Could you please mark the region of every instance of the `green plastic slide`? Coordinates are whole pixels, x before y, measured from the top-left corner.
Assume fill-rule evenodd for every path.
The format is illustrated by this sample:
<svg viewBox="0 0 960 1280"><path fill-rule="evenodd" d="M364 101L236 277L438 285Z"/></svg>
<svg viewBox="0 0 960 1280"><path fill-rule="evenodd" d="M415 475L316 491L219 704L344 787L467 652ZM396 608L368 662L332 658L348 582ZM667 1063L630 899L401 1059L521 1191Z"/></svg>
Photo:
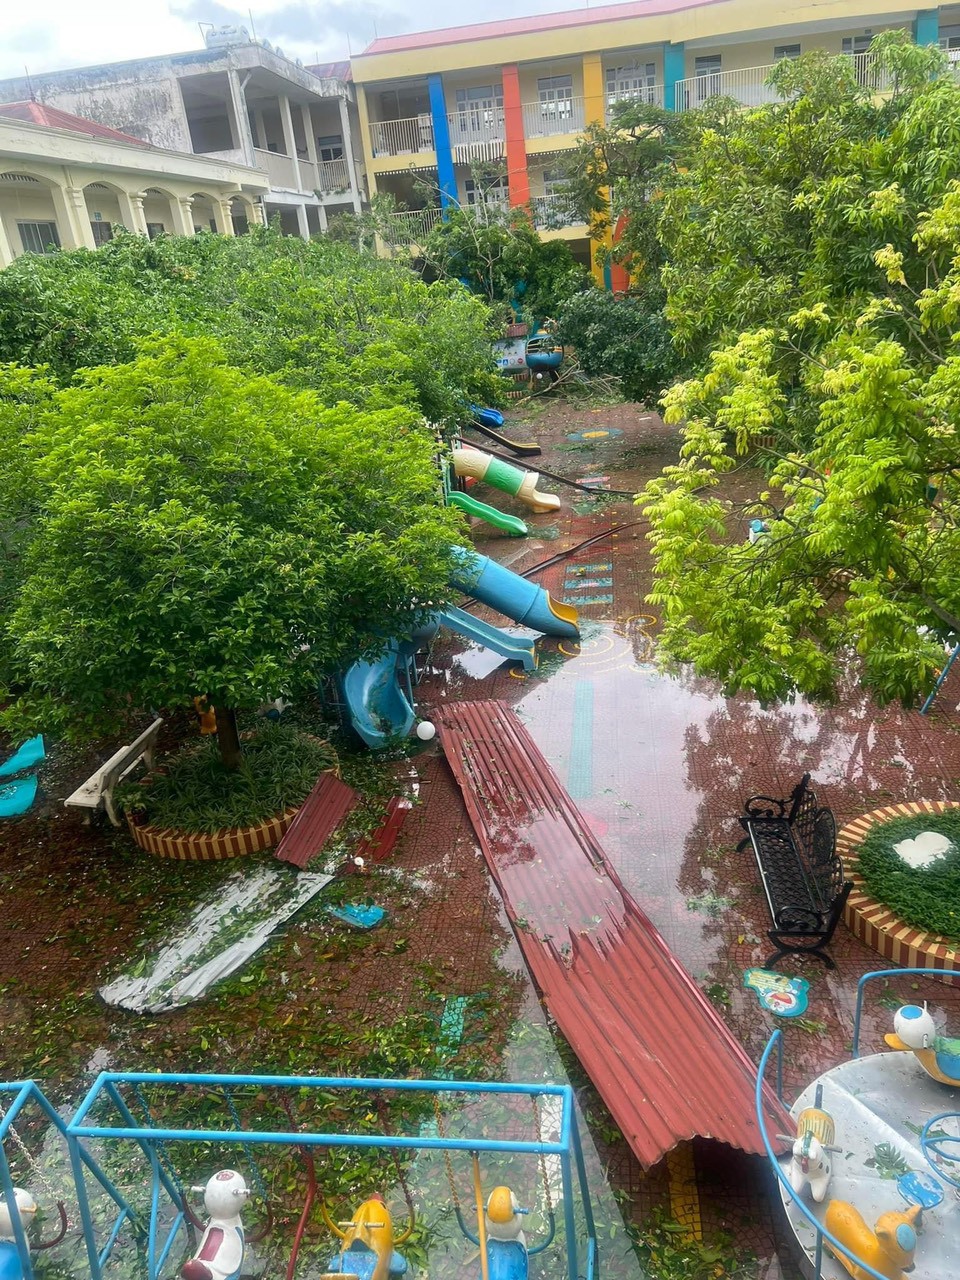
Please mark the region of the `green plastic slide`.
<svg viewBox="0 0 960 1280"><path fill-rule="evenodd" d="M529 532L525 522L516 516L504 513L462 492L454 490L449 493L447 501L449 505L456 507L468 515L481 519L495 527L517 536L525 536Z"/></svg>

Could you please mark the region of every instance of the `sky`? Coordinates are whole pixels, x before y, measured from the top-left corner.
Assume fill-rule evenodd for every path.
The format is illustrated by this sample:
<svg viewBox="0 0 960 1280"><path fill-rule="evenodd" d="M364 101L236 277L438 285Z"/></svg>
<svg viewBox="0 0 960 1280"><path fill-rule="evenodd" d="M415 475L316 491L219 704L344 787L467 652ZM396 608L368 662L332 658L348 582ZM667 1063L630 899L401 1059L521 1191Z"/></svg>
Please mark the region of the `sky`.
<svg viewBox="0 0 960 1280"><path fill-rule="evenodd" d="M48 0L35 16L30 5L4 4L0 18L0 77L23 76L25 68L32 74L201 48L202 40L198 23L242 25L251 31L249 10L216 0L100 0L92 7L69 0ZM581 7L588 0L475 0L468 6L452 6L445 0L261 0L252 7L255 36L280 46L285 54L308 63L341 59L359 52L376 37L453 25Z"/></svg>

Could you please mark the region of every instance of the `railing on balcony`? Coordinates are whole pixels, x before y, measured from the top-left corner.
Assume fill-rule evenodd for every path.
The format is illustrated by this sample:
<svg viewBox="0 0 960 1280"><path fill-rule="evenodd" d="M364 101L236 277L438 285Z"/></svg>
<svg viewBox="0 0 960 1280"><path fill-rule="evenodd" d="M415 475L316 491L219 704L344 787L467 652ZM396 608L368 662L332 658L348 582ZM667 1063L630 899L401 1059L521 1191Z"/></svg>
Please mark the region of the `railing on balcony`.
<svg viewBox="0 0 960 1280"><path fill-rule="evenodd" d="M300 190L300 184L294 165L294 161L288 156L284 154L255 148L254 153L258 167L267 173L271 187L293 190Z"/></svg>
<svg viewBox="0 0 960 1280"><path fill-rule="evenodd" d="M391 214L383 231L383 237L390 245L419 245L424 243L430 232L440 221L441 211L438 207L422 210L402 211Z"/></svg>
<svg viewBox="0 0 960 1280"><path fill-rule="evenodd" d="M711 72L677 81L675 109L679 111L697 108L711 98L718 96L730 97L744 106L758 106L781 101L780 94L766 82L776 63L763 66L727 71ZM862 53L848 56L853 66L854 74L859 85L874 92L880 92L890 87L889 74L881 68L874 54Z"/></svg>
<svg viewBox="0 0 960 1280"><path fill-rule="evenodd" d="M585 126L585 116L584 99L580 97L569 98L523 104L523 120L525 137L528 142L541 138L582 132Z"/></svg>
<svg viewBox="0 0 960 1280"><path fill-rule="evenodd" d="M350 187L349 169L345 158L326 161L320 161L317 166L318 172L318 180L317 189L325 193L336 193L348 191Z"/></svg>
<svg viewBox="0 0 960 1280"><path fill-rule="evenodd" d="M373 154L375 158L417 154L434 151L435 147L432 122L428 114L414 118L386 121L370 122Z"/></svg>
<svg viewBox="0 0 960 1280"><path fill-rule="evenodd" d="M614 107L623 103L637 103L664 107L664 85L657 84L628 90L620 90L608 94L606 102L606 114L608 121L612 114Z"/></svg>
<svg viewBox="0 0 960 1280"><path fill-rule="evenodd" d="M472 161L496 161L503 157L505 134L505 121L503 108L467 105L464 109L448 114L451 147L456 163L468 163Z"/></svg>
<svg viewBox="0 0 960 1280"><path fill-rule="evenodd" d="M319 174L317 165L307 159L299 158L298 163L300 182L300 189L306 191L316 191L319 187Z"/></svg>
<svg viewBox="0 0 960 1280"><path fill-rule="evenodd" d="M579 220L571 214L569 198L560 192L546 195L533 197L531 203L534 225L539 230L555 230L581 224Z"/></svg>

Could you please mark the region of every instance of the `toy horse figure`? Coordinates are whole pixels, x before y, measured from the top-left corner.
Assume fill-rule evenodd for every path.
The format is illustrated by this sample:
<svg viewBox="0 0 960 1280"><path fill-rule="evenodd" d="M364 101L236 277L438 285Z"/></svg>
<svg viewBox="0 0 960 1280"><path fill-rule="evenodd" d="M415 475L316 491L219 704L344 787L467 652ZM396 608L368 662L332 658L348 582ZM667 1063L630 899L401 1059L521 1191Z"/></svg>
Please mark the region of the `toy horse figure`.
<svg viewBox="0 0 960 1280"><path fill-rule="evenodd" d="M894 1016L894 1033L885 1035L885 1042L893 1049L912 1052L929 1076L940 1083L952 1086L960 1085L960 1039L937 1036L934 1020L928 1011L926 1001L923 1006L909 1005L900 1008Z"/></svg>
<svg viewBox="0 0 960 1280"><path fill-rule="evenodd" d="M4 1198L0 1197L0 1280L22 1280L23 1272L19 1253L16 1244L11 1212ZM14 1188L15 1207L24 1233L37 1211L38 1207L33 1197L24 1189Z"/></svg>
<svg viewBox="0 0 960 1280"><path fill-rule="evenodd" d="M375 1194L360 1205L349 1222L341 1229L330 1218L321 1199L321 1214L326 1225L343 1242L341 1252L329 1262L327 1273L357 1276L361 1280L392 1280L405 1274L408 1268L407 1260L395 1250L394 1245L403 1243L413 1231L413 1222L395 1241L392 1217L381 1195Z"/></svg>
<svg viewBox="0 0 960 1280"><path fill-rule="evenodd" d="M832 1116L821 1108L823 1086L817 1085L814 1107L805 1108L798 1117L796 1138L792 1142L792 1157L788 1172L788 1179L793 1190L799 1195L809 1183L812 1198L817 1203L822 1203L825 1197L832 1170L829 1154L839 1149L835 1144L835 1126ZM791 1141L789 1137L778 1135L782 1141Z"/></svg>
<svg viewBox="0 0 960 1280"><path fill-rule="evenodd" d="M922 1222L922 1210L917 1204L904 1212L890 1211L880 1215L872 1231L852 1204L834 1199L827 1206L824 1221L825 1227L861 1261L889 1280L907 1280L905 1273L914 1270L914 1255L917 1243L917 1232ZM855 1280L870 1280L864 1268L833 1250L828 1241L826 1245Z"/></svg>
<svg viewBox="0 0 960 1280"><path fill-rule="evenodd" d="M245 1237L240 1215L251 1194L241 1174L233 1170L225 1169L212 1176L202 1190L208 1221L196 1253L181 1267L182 1280L239 1280L245 1252Z"/></svg>
<svg viewBox="0 0 960 1280"><path fill-rule="evenodd" d="M524 1217L530 1210L520 1207L512 1190L505 1186L498 1186L491 1191L486 1204L485 1219L487 1257L489 1280L527 1280L529 1257L542 1252L552 1243L556 1231L552 1209L549 1215L549 1231L546 1239L534 1248L528 1246L524 1231ZM474 1245L479 1245L479 1240L466 1226L458 1209L457 1214L461 1230Z"/></svg>

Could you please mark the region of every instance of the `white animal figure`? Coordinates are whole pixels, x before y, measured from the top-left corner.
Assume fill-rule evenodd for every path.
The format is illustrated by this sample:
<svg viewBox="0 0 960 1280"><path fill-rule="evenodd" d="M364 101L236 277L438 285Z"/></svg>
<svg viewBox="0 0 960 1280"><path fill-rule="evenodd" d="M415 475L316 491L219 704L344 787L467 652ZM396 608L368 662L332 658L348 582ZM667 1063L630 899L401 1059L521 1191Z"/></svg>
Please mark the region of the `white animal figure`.
<svg viewBox="0 0 960 1280"><path fill-rule="evenodd" d="M788 1174L791 1187L798 1195L802 1193L805 1185L809 1185L812 1198L817 1203L824 1202L832 1171L832 1166L829 1154L815 1135L809 1130L796 1138L793 1145L791 1162Z"/></svg>
<svg viewBox="0 0 960 1280"><path fill-rule="evenodd" d="M518 1241L525 1249L526 1245L523 1229L524 1223L523 1217L528 1211L520 1208L518 1201L510 1188L503 1186L498 1186L491 1191L486 1205L485 1222L488 1239L503 1241Z"/></svg>
<svg viewBox="0 0 960 1280"><path fill-rule="evenodd" d="M32 1195L24 1189L14 1187L14 1197L23 1230L27 1230L38 1208L37 1204ZM10 1211L4 1197L0 1194L0 1241L15 1241L14 1230Z"/></svg>
<svg viewBox="0 0 960 1280"><path fill-rule="evenodd" d="M228 1169L220 1171L211 1177L203 1189L205 1207L209 1220L194 1257L185 1263L181 1270L182 1280L238 1280L244 1258L244 1233L240 1215L251 1193L240 1173Z"/></svg>

